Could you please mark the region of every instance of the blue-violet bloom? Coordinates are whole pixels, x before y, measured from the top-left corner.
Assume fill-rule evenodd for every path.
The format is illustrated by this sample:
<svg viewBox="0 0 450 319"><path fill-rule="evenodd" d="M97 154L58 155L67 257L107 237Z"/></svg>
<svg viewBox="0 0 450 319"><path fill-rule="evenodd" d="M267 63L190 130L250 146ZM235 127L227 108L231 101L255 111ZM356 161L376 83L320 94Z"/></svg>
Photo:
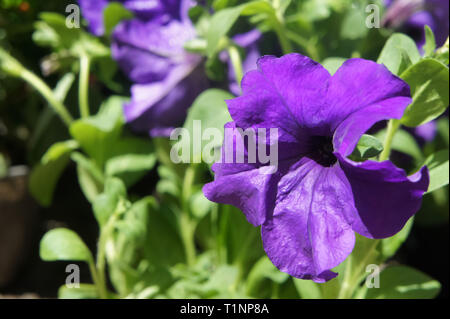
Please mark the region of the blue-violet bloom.
<svg viewBox="0 0 450 319"><path fill-rule="evenodd" d="M104 35L104 10L110 2L116 2L122 3L124 7L134 14L137 17L144 20L158 19L162 22L166 22L172 19L180 19L180 11L180 5L185 5L187 1L173 0L79 0L79 2L84 18L88 21L89 29L94 35L99 36Z"/></svg>
<svg viewBox="0 0 450 319"><path fill-rule="evenodd" d="M414 38L420 49L425 43L425 35L424 28L427 24L432 30L435 35L436 41L438 46L442 46L445 42L449 34L449 0L385 0L387 11L384 20L384 25L390 27L401 30Z"/></svg>
<svg viewBox="0 0 450 319"><path fill-rule="evenodd" d="M121 22L113 31L111 49L113 58L117 61L121 69L133 83L131 90L131 102L124 105L124 112L126 120L134 131L148 133L152 136L169 136L174 127L182 125L186 117L187 111L197 96L209 85L202 67L202 56L186 52L184 48L185 43L196 36L195 29L187 15L194 2L190 0L172 0L166 1L158 0L123 0L124 6L135 14L135 18ZM100 35L103 31L102 22L102 11L109 1L95 1L81 0L80 4L93 32Z"/></svg>
<svg viewBox="0 0 450 319"><path fill-rule="evenodd" d="M390 161L379 162L373 161L355 162L347 158L353 151L361 136L377 122L393 118L399 119L411 102L410 87L383 66L371 61L360 59L350 59L332 76L319 63L299 54L290 54L282 57L264 56L258 62L258 69L245 74L242 84L243 95L227 102L233 122L228 123L225 127L238 129L278 128L279 162L277 173L271 175L261 174L262 163L229 163L221 162L214 164L215 181L204 186L204 194L210 201L233 205L242 210L251 224L261 227L263 246L269 258L278 269L298 278L324 282L338 275L330 270L342 263L354 248L355 232L366 237L379 239L392 236L401 230L405 224L420 208L422 196L429 186L429 175L426 166L410 177ZM244 138L242 134L234 134L235 138Z"/></svg>

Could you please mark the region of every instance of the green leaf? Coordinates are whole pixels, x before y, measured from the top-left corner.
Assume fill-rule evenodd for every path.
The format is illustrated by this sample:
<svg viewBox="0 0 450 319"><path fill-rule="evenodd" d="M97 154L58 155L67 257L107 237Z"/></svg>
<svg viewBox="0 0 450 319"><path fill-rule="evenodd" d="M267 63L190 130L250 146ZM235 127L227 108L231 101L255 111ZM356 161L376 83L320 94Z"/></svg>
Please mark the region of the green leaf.
<svg viewBox="0 0 450 319"><path fill-rule="evenodd" d="M217 52L217 49L221 40L228 32L237 20L243 9L242 5L237 7L229 8L221 10L216 13L212 16L210 24L210 28L206 36L207 40L207 53L210 58Z"/></svg>
<svg viewBox="0 0 450 319"><path fill-rule="evenodd" d="M355 149L351 155L351 159L355 161L363 161L367 159L373 158L380 154L383 150L383 144L375 137L368 135L364 134L359 141Z"/></svg>
<svg viewBox="0 0 450 319"><path fill-rule="evenodd" d="M393 236L385 239L381 240L380 251L381 249L381 254L382 262L394 256L397 251L406 240L410 233L412 226L414 222L414 218L411 218L400 232Z"/></svg>
<svg viewBox="0 0 450 319"><path fill-rule="evenodd" d="M425 25L425 36L426 40L425 44L423 48L425 52L425 56L431 56L433 55L435 50L436 50L436 42L434 34L430 27L427 25Z"/></svg>
<svg viewBox="0 0 450 319"><path fill-rule="evenodd" d="M323 298L321 290L320 285L316 283L311 280L303 280L301 279L293 278L293 281L298 293L302 299L321 299Z"/></svg>
<svg viewBox="0 0 450 319"><path fill-rule="evenodd" d="M449 63L449 38L447 38L447 40L443 46L437 50L434 57L439 61L445 65L448 65Z"/></svg>
<svg viewBox="0 0 450 319"><path fill-rule="evenodd" d="M61 286L58 291L58 298L61 299L99 299L98 290L96 286L91 284L80 284L80 288L69 288L65 285Z"/></svg>
<svg viewBox="0 0 450 319"><path fill-rule="evenodd" d="M103 12L103 17L105 33L106 35L110 35L116 25L120 23L122 20L129 19L133 18L133 14L129 11L120 3L116 2L112 2L106 6Z"/></svg>
<svg viewBox="0 0 450 319"><path fill-rule="evenodd" d="M414 137L408 132L404 130L398 130L395 135L392 144L392 149L406 154L411 156L417 163L422 163L424 159L424 156L421 149L418 144ZM381 141L385 139L386 131L385 129L374 135Z"/></svg>
<svg viewBox="0 0 450 319"><path fill-rule="evenodd" d="M422 272L406 266L392 266L383 270L380 275L380 288L376 288L368 289L366 297L368 299L431 299L437 296L440 291L441 287L440 283Z"/></svg>
<svg viewBox="0 0 450 319"><path fill-rule="evenodd" d="M177 223L177 219L172 210L166 206L162 206L158 209L153 206L149 206L148 213L148 227L147 238L145 242L145 258L150 261L154 265L167 267L185 261L185 257L183 245L180 237Z"/></svg>
<svg viewBox="0 0 450 319"><path fill-rule="evenodd" d="M210 27L206 36L207 44L207 53L208 57L212 57L218 50L220 46L220 43L235 23L241 14L246 15L252 15L260 13L264 13L275 14L274 10L268 1L259 0L257 1L253 1L234 7L224 9L217 12L212 16L210 23Z"/></svg>
<svg viewBox="0 0 450 319"><path fill-rule="evenodd" d="M399 75L410 66L418 62L421 57L416 45L414 41L409 37L403 34L399 33L395 33L389 38L384 47L378 59L377 63L384 64L393 74Z"/></svg>
<svg viewBox="0 0 450 319"><path fill-rule="evenodd" d="M184 127L190 134L182 137L180 146L182 146L183 150L190 150L192 162L197 163L206 155L201 153L207 145L216 150L221 147L223 140L224 125L231 120L225 100L233 98L233 95L225 91L217 89L210 89L201 94L194 102L189 111ZM205 129L217 129L222 135L220 139L202 139ZM194 123L201 124L200 136L195 136ZM199 141L201 139L201 144L191 150L191 146Z"/></svg>
<svg viewBox="0 0 450 319"><path fill-rule="evenodd" d="M79 184L83 193L89 202L93 202L97 196L103 192L103 188L104 178L102 173L97 166L93 161L87 158L80 153L74 153L71 157L73 161L77 162L77 168L78 178Z"/></svg>
<svg viewBox="0 0 450 319"><path fill-rule="evenodd" d="M344 18L341 29L341 37L345 39L355 40L363 37L367 34L369 30L366 25L366 15L364 11L360 9L353 9L348 11L348 14Z"/></svg>
<svg viewBox="0 0 450 319"><path fill-rule="evenodd" d="M449 121L448 117L445 117L440 119L437 122L437 128L440 136L441 136L445 143L448 148L450 145L450 138Z"/></svg>
<svg viewBox="0 0 450 319"><path fill-rule="evenodd" d="M93 208L94 214L100 226L103 227L116 210L120 200L126 199L127 194L125 186L121 180L116 178L110 178L106 180L104 193L97 196L93 202Z"/></svg>
<svg viewBox="0 0 450 319"><path fill-rule="evenodd" d="M199 220L200 220L206 216L211 210L214 204L207 199L204 195L202 191L200 190L193 195L190 200L190 206L193 216Z"/></svg>
<svg viewBox="0 0 450 319"><path fill-rule="evenodd" d="M61 175L69 162L71 152L75 150L78 146L77 142L70 140L72 141L60 142L55 144L49 148L49 149L43 157L40 164L34 167L30 177L29 186L30 192L33 196L42 206L46 207L51 205L56 185Z"/></svg>
<svg viewBox="0 0 450 319"><path fill-rule="evenodd" d="M79 146L77 142L73 140L67 140L69 141L55 143L55 144L51 146L47 152L43 155L41 163L43 164L47 164L52 161L54 161L63 156L70 153L78 148Z"/></svg>
<svg viewBox="0 0 450 319"><path fill-rule="evenodd" d="M79 57L86 54L92 58L104 57L110 54L109 48L103 45L100 40L80 29L66 27L66 18L62 15L55 13L51 13L47 12L40 15L41 21L35 22L35 27L36 31L33 35L33 40L38 44L42 46L49 46L53 48L57 51L69 51L74 56Z"/></svg>
<svg viewBox="0 0 450 319"><path fill-rule="evenodd" d="M254 266L251 270L248 276L247 281L247 295L253 295L257 292L264 280L268 279L279 284L284 283L289 277L289 275L278 270L267 257L268 256L263 256Z"/></svg>
<svg viewBox="0 0 450 319"><path fill-rule="evenodd" d="M92 262L93 259L90 251L78 235L74 232L68 229L62 228L58 228L49 231L45 234L40 243L40 256L43 261L56 261L60 260L69 261L79 261Z"/></svg>
<svg viewBox="0 0 450 319"><path fill-rule="evenodd" d="M78 120L71 125L70 132L73 138L77 140L83 150L91 157L95 160L99 167L103 168L105 162L114 148L117 140L121 133L124 122L123 113L123 104L126 99L121 97L113 96L106 101L102 106L98 114L91 117Z"/></svg>
<svg viewBox="0 0 450 319"><path fill-rule="evenodd" d="M410 85L413 98L413 103L407 108L401 121L404 126L414 127L422 125L435 119L445 112L449 104L449 68L435 59L426 58L410 67L400 76Z"/></svg>
<svg viewBox="0 0 450 319"><path fill-rule="evenodd" d="M323 67L328 70L328 72L332 75L339 69L346 60L345 58L337 57L332 57L325 59L322 63Z"/></svg>
<svg viewBox="0 0 450 319"><path fill-rule="evenodd" d="M113 150L111 150L110 158L106 162L105 170L107 176L114 176L118 177L129 187L136 183L141 178L151 170L156 164L157 159L153 145L149 139L131 138L122 138L115 142Z"/></svg>
<svg viewBox="0 0 450 319"><path fill-rule="evenodd" d="M428 167L430 176L430 184L427 193L430 193L445 186L449 184L449 149L443 150L436 153L427 158L424 164Z"/></svg>

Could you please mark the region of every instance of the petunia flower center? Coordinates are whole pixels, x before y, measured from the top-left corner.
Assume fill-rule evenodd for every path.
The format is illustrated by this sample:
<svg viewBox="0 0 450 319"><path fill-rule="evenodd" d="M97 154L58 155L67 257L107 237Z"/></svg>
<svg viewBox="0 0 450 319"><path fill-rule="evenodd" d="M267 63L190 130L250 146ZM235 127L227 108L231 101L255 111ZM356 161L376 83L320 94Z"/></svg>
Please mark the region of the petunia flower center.
<svg viewBox="0 0 450 319"><path fill-rule="evenodd" d="M313 136L311 139L311 152L306 156L315 161L319 164L325 167L330 167L334 165L337 161L337 159L333 153L334 149L331 137L325 136Z"/></svg>

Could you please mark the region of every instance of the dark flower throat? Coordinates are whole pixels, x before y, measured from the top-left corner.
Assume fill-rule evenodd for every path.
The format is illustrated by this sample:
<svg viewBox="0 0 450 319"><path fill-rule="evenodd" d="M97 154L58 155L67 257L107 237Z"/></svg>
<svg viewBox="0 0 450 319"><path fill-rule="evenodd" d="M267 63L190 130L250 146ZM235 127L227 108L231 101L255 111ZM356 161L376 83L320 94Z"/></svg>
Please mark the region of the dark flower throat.
<svg viewBox="0 0 450 319"><path fill-rule="evenodd" d="M333 147L332 138L327 136L313 136L311 139L311 152L307 156L319 164L325 167L330 167L334 165L337 161L337 159L333 153L334 149Z"/></svg>

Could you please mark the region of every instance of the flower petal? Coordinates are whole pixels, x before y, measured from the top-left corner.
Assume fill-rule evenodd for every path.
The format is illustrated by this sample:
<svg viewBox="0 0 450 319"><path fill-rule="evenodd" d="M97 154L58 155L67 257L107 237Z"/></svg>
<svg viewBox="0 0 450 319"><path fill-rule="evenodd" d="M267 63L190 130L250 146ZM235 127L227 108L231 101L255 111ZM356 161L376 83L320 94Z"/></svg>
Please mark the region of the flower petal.
<svg viewBox="0 0 450 319"><path fill-rule="evenodd" d="M420 208L422 200L422 195L427 191L429 183L429 177L428 170L425 166L417 173L408 177L404 171L398 168L390 161L381 162L369 161L361 163L357 163L347 159L336 153L338 159L342 170L341 178L345 183L345 179L353 193L353 201L356 209L357 215L347 215L347 218L355 231L364 236L370 238L386 238L394 235L402 229L406 223Z"/></svg>
<svg viewBox="0 0 450 319"><path fill-rule="evenodd" d="M333 278L337 275L329 270L340 264L353 250L355 238L354 233L345 217L349 212L354 210L347 186L336 176L339 166L325 168L308 159L302 159L290 172L283 177L279 183L275 210L272 218L267 220L262 227L262 234L264 249L275 266L295 277L305 279L312 279L317 282L323 282Z"/></svg>
<svg viewBox="0 0 450 319"><path fill-rule="evenodd" d="M371 61L360 59L349 59L333 76L330 81L327 98L328 112L326 116L334 133L334 148L345 156L352 152L360 137L377 122L388 119L401 118L405 109L412 101L408 84L394 75L384 66Z"/></svg>
<svg viewBox="0 0 450 319"><path fill-rule="evenodd" d="M331 75L320 65L307 57L297 54L290 54L279 58L271 56L264 56L258 60L258 70L247 73L244 78L242 84L243 96L227 102L231 115L237 126L245 129L251 127L276 128L280 129L279 142L291 144L302 138L304 127L308 127L320 130L319 123L323 121L320 116L322 103L324 100L327 81Z"/></svg>
<svg viewBox="0 0 450 319"><path fill-rule="evenodd" d="M246 148L243 153L244 163L237 163L236 148L237 140L245 147L243 137L239 134L234 134L236 127L235 122L230 122L225 125L225 140L231 141L222 145L222 160L214 164L212 168L215 174L215 181L205 185L203 189L206 198L214 202L232 205L242 210L249 222L256 226L263 224L269 214L273 211L275 200L276 186L282 174L279 170L274 174L264 174L260 169L263 165L256 163L249 163ZM226 152L232 152L233 156L233 163L228 163L226 157Z"/></svg>
<svg viewBox="0 0 450 319"><path fill-rule="evenodd" d="M104 8L108 5L109 0L79 0L79 4L81 8L83 16L87 21L89 25L89 29L94 35L99 36L103 35L104 31L103 16L103 12Z"/></svg>
<svg viewBox="0 0 450 319"><path fill-rule="evenodd" d="M162 81L146 84L137 84L132 86L132 101L124 106L124 112L126 120L136 132L149 132L151 136L169 136L173 128L180 126L184 122L187 113L187 109L191 106L195 99L208 85L207 80L202 70L194 65L180 65L171 70L167 78Z"/></svg>

